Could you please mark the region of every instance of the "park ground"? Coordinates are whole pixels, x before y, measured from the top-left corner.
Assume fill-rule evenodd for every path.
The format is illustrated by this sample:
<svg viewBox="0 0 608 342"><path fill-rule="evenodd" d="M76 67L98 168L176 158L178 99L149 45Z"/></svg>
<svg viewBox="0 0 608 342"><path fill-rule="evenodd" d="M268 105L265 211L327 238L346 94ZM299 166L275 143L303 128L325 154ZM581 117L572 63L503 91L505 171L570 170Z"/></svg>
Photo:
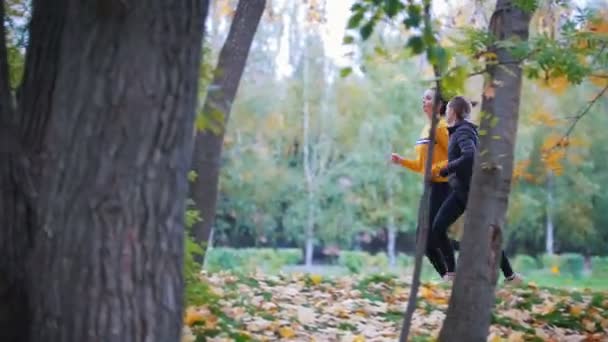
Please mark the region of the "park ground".
<svg viewBox="0 0 608 342"><path fill-rule="evenodd" d="M406 274L377 273L372 275L344 274L340 268L322 267L305 274L296 267L273 274L257 272L203 272L199 275L196 292L202 296L190 303L185 315L184 335L182 341L269 341L280 340L303 341L393 341L397 339L410 287L410 276ZM539 269L526 275L526 284L517 287L504 285L500 279L496 294L496 302L488 341L608 341L608 278L591 276L577 277ZM435 341L444 318L450 294L450 286L425 271L412 330L411 341Z"/></svg>

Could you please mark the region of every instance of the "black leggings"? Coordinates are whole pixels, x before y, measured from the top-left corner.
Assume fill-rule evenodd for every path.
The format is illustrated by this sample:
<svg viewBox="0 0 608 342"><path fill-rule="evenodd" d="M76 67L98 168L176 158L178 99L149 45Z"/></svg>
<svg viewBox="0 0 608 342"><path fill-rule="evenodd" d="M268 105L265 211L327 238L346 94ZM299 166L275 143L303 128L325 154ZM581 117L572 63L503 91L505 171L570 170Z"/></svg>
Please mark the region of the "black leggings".
<svg viewBox="0 0 608 342"><path fill-rule="evenodd" d="M445 200L451 192L451 188L447 182L432 182L430 192L429 224L432 225L438 212ZM426 255L432 265L440 276L443 276L447 271L447 269L444 261L444 257L439 249L433 245L432 238L433 240L433 234L431 229L428 234L426 250ZM420 226L417 227L417 237L420 232Z"/></svg>
<svg viewBox="0 0 608 342"><path fill-rule="evenodd" d="M445 261L447 272L455 272L455 267L454 245L447 235L448 228L465 212L467 202L466 195L451 191L439 209L432 224L431 244L430 249L439 249ZM501 256L501 269L505 277L509 277L514 274L509 261L503 250Z"/></svg>

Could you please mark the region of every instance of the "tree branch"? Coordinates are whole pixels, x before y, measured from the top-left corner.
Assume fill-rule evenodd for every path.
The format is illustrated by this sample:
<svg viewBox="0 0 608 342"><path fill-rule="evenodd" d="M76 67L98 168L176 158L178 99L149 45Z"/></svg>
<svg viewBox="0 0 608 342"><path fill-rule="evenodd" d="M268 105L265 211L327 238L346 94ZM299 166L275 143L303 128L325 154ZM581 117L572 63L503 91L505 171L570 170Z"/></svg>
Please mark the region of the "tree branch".
<svg viewBox="0 0 608 342"><path fill-rule="evenodd" d="M417 234L416 248L414 270L412 277L412 283L401 331L399 339L400 342L407 342L411 326L411 321L416 308L417 295L420 284L420 278L422 266L422 261L426 247L431 224L429 215L430 203L431 171L436 134L436 130L439 120L440 99L442 98L440 85L441 75L438 65L433 62L433 67L436 80L436 87L433 106L433 113L431 120L430 134L424 173L424 187L418 213L419 230ZM432 30L431 26L430 1L426 1L424 7L424 30ZM427 57L430 61L431 48L427 46Z"/></svg>
<svg viewBox="0 0 608 342"><path fill-rule="evenodd" d="M558 140L554 146L552 146L550 150L554 149L561 146L564 141L567 140L580 120L589 113L590 110L593 106L608 90L608 84L603 89L596 94L579 112L579 113L574 116L570 117L573 121L572 122L562 137Z"/></svg>

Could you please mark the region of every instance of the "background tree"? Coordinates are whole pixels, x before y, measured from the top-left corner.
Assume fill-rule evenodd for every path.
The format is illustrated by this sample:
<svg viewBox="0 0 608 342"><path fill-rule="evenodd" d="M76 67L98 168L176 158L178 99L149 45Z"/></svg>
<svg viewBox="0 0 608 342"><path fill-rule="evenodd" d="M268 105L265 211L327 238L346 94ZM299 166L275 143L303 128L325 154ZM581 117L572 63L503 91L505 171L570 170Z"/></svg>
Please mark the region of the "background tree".
<svg viewBox="0 0 608 342"><path fill-rule="evenodd" d="M220 53L218 63L204 103L196 137L193 158L193 169L197 175L191 186L191 195L201 215L201 220L194 225L193 231L196 241L200 243L207 243L212 230L215 217L221 162L221 155L225 129L228 122L230 112L256 31L266 4L265 0L239 1L234 16L228 36Z"/></svg>

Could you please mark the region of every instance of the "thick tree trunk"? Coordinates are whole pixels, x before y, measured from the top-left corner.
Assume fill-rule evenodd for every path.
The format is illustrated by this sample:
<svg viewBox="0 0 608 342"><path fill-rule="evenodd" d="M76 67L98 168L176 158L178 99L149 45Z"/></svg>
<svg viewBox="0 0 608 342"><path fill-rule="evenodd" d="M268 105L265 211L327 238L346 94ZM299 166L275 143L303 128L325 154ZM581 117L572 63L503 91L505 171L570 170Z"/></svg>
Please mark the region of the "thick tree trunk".
<svg viewBox="0 0 608 342"><path fill-rule="evenodd" d="M1 154L0 188L0 215L2 242L13 249L2 248L2 274L28 294L21 297L27 305L18 341L174 341L179 339L181 328L183 281L182 276L184 199L187 191L186 174L192 153L192 136L203 27L208 1L111 1L81 2L69 0L51 2L34 0L24 78L18 109L19 154Z"/></svg>
<svg viewBox="0 0 608 342"><path fill-rule="evenodd" d="M498 60L503 66L490 66L490 79L485 86L496 88L494 97L484 97L481 110L487 114L482 117L480 131L486 131L480 138L480 153L476 161L459 261L456 272L456 277L448 311L439 337L440 341L486 341L494 302L494 289L497 277L497 270L500 259L500 230L504 225L510 190L513 165L513 154L517 128L522 76L521 68L505 49L496 49ZM490 25L490 31L500 40L513 38L527 40L530 15L514 6L511 0L498 0Z"/></svg>
<svg viewBox="0 0 608 342"><path fill-rule="evenodd" d="M209 127L196 134L192 168L197 172L198 176L191 186L191 196L203 219L194 226L193 231L196 241L203 244L207 243L214 223L217 202L222 148L225 131L232 105L244 70L251 45L267 0L241 0L238 4L228 36L221 51L213 80L209 88L203 109L204 120Z"/></svg>

